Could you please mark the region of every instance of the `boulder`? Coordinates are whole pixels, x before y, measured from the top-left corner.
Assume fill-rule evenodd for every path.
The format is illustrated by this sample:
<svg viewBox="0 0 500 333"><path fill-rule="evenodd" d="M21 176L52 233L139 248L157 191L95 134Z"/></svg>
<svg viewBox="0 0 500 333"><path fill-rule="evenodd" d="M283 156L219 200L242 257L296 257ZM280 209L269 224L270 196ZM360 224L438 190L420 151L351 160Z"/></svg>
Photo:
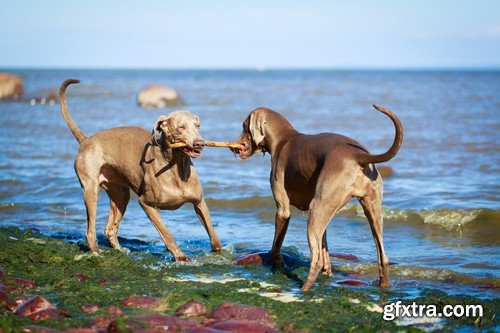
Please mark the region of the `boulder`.
<svg viewBox="0 0 500 333"><path fill-rule="evenodd" d="M84 313L91 314L96 312L100 309L99 305L95 304L85 304L81 306L80 307L80 311Z"/></svg>
<svg viewBox="0 0 500 333"><path fill-rule="evenodd" d="M112 306L107 309L108 316L111 318L117 318L123 316L124 313L123 312L118 306Z"/></svg>
<svg viewBox="0 0 500 333"><path fill-rule="evenodd" d="M38 321L48 319L57 319L61 317L61 316L57 311L50 309L47 309L39 311L33 313L28 316L32 321Z"/></svg>
<svg viewBox="0 0 500 333"><path fill-rule="evenodd" d="M223 303L215 309L204 319L205 323L212 324L209 326L223 330L220 328L214 327L214 322L229 321L246 321L254 323L258 323L274 329L275 325L274 321L270 318L269 312L265 309L257 306L253 306L231 303Z"/></svg>
<svg viewBox="0 0 500 333"><path fill-rule="evenodd" d="M59 99L55 91L51 90L49 90L47 94L45 96L41 97L38 96L31 99L30 101L30 105L34 105L38 103L41 105L53 105L57 103Z"/></svg>
<svg viewBox="0 0 500 333"><path fill-rule="evenodd" d="M194 301L190 301L184 304L179 307L178 307L175 313L177 315L182 315L188 317L198 317L206 314L207 311L205 305L199 302Z"/></svg>
<svg viewBox="0 0 500 333"><path fill-rule="evenodd" d="M5 305L9 304L9 297L7 293L5 291L1 290L0 291L0 305Z"/></svg>
<svg viewBox="0 0 500 333"><path fill-rule="evenodd" d="M52 310L56 310L56 307L44 298L40 296L34 296L18 307L15 313L17 315L25 317L37 312L48 309Z"/></svg>
<svg viewBox="0 0 500 333"><path fill-rule="evenodd" d="M110 324L112 321L111 319L100 316L96 316L98 317L94 317L89 323L90 328L97 329L107 329Z"/></svg>
<svg viewBox="0 0 500 333"><path fill-rule="evenodd" d="M276 332L274 329L266 325L261 324L256 322L252 322L244 320L232 320L228 321L217 322L211 326L211 328L222 331L237 333L271 333Z"/></svg>
<svg viewBox="0 0 500 333"><path fill-rule="evenodd" d="M359 280L351 279L344 279L346 280L342 280L336 281L337 284L342 285L359 286L365 286L369 284L367 283Z"/></svg>
<svg viewBox="0 0 500 333"><path fill-rule="evenodd" d="M252 253L239 257L235 260L236 264L244 266L251 265L261 265L272 266L272 261L273 263L272 257L270 252L258 252L256 253ZM297 256L290 255L286 253L281 253L284 263L288 269L292 270L298 267L303 264L302 259Z"/></svg>
<svg viewBox="0 0 500 333"><path fill-rule="evenodd" d="M70 329L65 331L65 333L101 333L103 332L99 330L94 328L78 328L74 329Z"/></svg>
<svg viewBox="0 0 500 333"><path fill-rule="evenodd" d="M22 79L18 76L12 75L8 73L0 73L0 99L10 99L8 98L17 99L23 95L24 90L23 87L23 83Z"/></svg>
<svg viewBox="0 0 500 333"><path fill-rule="evenodd" d="M169 332L185 332L189 330L199 326L195 323L191 321L177 317L173 316L168 316L160 314L150 314L133 319L136 321L151 328L165 329Z"/></svg>
<svg viewBox="0 0 500 333"><path fill-rule="evenodd" d="M34 282L25 279L13 277L6 277L4 280L5 285L8 292L19 293L26 290L27 289L31 289L35 287L36 286Z"/></svg>
<svg viewBox="0 0 500 333"><path fill-rule="evenodd" d="M361 261L360 260L358 257L352 254L349 254L341 253L334 252L329 255L335 259L340 259L348 261L357 262Z"/></svg>
<svg viewBox="0 0 500 333"><path fill-rule="evenodd" d="M200 326L189 330L187 333L230 333L229 331L221 330L209 327Z"/></svg>
<svg viewBox="0 0 500 333"><path fill-rule="evenodd" d="M264 260L262 254L258 253L252 253L236 259L236 263L239 265L245 266L250 265L262 265L264 264Z"/></svg>
<svg viewBox="0 0 500 333"><path fill-rule="evenodd" d="M88 280L88 276L83 273L76 273L72 275L73 278L78 281L82 282L86 282Z"/></svg>
<svg viewBox="0 0 500 333"><path fill-rule="evenodd" d="M126 298L125 298L122 303L123 306L134 308L152 308L156 307L158 303L158 299L154 297L148 296L131 296Z"/></svg>
<svg viewBox="0 0 500 333"><path fill-rule="evenodd" d="M138 104L143 108L164 108L168 107L182 105L186 103L181 96L174 89L161 85L157 84L153 84L148 86L141 91L138 95L137 100Z"/></svg>
<svg viewBox="0 0 500 333"><path fill-rule="evenodd" d="M23 333L24 332L43 333L63 333L64 331L59 330L52 328L34 325L29 325L31 326L26 326L22 328Z"/></svg>
<svg viewBox="0 0 500 333"><path fill-rule="evenodd" d="M8 303L6 306L8 310L9 311L13 313L17 311L17 309L29 299L29 297L25 296L24 297L18 298Z"/></svg>

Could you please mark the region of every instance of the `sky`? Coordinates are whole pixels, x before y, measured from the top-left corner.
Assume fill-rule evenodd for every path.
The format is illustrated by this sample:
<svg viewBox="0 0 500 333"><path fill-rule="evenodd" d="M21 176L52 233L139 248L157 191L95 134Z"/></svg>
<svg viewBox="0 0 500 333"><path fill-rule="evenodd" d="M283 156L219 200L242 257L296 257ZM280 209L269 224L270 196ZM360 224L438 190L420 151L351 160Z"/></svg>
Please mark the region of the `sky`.
<svg viewBox="0 0 500 333"><path fill-rule="evenodd" d="M37 0L3 1L0 11L0 68L164 68L168 69L201 68L324 68L347 69L438 68L500 68L500 0L440 0L314 1L259 1L212 0L208 1L128 0L43 1Z"/></svg>

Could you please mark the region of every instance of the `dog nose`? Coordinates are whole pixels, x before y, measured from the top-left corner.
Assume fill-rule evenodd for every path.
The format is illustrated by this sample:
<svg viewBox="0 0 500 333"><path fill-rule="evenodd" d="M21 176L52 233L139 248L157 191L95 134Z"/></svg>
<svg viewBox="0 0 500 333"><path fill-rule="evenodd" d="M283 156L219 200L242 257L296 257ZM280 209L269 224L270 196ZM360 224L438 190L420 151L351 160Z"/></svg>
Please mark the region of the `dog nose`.
<svg viewBox="0 0 500 333"><path fill-rule="evenodd" d="M205 145L205 144L204 140L194 140L193 143L193 148L196 149L203 149Z"/></svg>

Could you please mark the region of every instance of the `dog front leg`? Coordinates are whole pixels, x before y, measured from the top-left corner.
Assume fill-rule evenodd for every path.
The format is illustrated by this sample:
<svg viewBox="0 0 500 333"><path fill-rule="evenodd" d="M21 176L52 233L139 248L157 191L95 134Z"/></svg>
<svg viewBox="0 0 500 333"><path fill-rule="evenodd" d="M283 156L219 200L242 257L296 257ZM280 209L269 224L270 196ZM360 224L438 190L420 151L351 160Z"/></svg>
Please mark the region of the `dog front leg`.
<svg viewBox="0 0 500 333"><path fill-rule="evenodd" d="M212 251L217 252L221 252L222 248L221 242L212 225L211 218L208 207L204 199L202 198L201 202L197 204L193 204L195 212L203 225L209 236L211 244Z"/></svg>
<svg viewBox="0 0 500 333"><path fill-rule="evenodd" d="M275 233L271 252L273 263L273 269L283 269L284 265L283 258L281 254L281 249L288 227L291 214L290 213L289 200L285 190L278 184L274 184L273 188L273 192L275 199L277 207L277 211L275 217Z"/></svg>
<svg viewBox="0 0 500 333"><path fill-rule="evenodd" d="M160 214L159 209L153 207L148 205L139 198L139 203L146 214L155 228L156 228L162 239L166 245L167 249L174 257L175 261L191 261L180 249L176 243L174 238L164 224L161 218Z"/></svg>
<svg viewBox="0 0 500 333"><path fill-rule="evenodd" d="M288 213L278 210L275 216L275 233L271 252L273 263L273 269L284 269L284 263L283 258L281 254L281 249L286 233L289 223L290 217L290 213Z"/></svg>

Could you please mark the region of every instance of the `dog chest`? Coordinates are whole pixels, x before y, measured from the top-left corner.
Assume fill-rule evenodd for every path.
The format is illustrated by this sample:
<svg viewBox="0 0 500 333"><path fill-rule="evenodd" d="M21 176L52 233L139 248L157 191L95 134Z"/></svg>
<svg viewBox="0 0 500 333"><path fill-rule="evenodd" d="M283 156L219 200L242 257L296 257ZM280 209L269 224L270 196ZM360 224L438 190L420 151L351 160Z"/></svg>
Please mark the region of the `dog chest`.
<svg viewBox="0 0 500 333"><path fill-rule="evenodd" d="M183 177L183 172L177 166L173 166L165 171L160 168L151 168L145 173L144 184L144 191L141 197L147 202L153 204L157 207L163 209L176 209L188 202L200 202L202 195L202 190L193 167L189 166L189 171L187 177Z"/></svg>

